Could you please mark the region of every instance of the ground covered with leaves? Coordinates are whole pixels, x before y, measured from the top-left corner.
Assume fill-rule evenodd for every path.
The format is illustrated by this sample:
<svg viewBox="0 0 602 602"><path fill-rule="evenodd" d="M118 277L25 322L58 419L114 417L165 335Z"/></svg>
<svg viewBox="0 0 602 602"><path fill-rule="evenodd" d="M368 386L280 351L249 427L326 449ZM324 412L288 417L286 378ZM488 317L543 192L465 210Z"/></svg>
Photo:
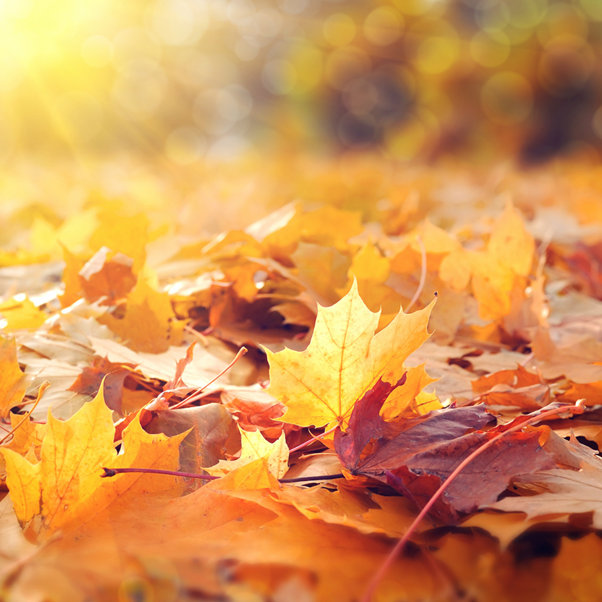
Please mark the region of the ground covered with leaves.
<svg viewBox="0 0 602 602"><path fill-rule="evenodd" d="M602 439L602 191L599 169L560 165L522 174L504 165L476 175L466 170L377 166L367 157L342 167L326 162L207 169L187 193L168 185L168 177L136 176L110 174L113 188L61 187L60 171L26 178L16 170L10 189L14 201L4 203L0 280L3 335L0 340L0 539L1 599L9 602L53 600L378 601L462 600L595 601L601 599L602 462L597 452Z"/></svg>

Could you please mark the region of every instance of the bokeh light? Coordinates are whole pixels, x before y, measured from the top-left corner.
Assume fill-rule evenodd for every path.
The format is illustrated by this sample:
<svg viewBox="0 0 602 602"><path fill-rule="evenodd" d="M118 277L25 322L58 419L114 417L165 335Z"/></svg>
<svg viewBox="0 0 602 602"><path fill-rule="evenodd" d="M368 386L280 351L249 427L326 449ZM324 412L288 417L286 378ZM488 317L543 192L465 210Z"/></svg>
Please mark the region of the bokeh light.
<svg viewBox="0 0 602 602"><path fill-rule="evenodd" d="M124 153L169 164L196 165L231 148L265 152L340 153L361 148L410 161L432 160L441 157L510 157L529 162L544 160L581 145L602 153L598 108L602 105L602 4L597 0L389 0L361 3L344 0L145 0L128 6L109 1L91 0L84 4L73 1L12 0L0 4L0 123L2 160L36 156L96 161Z"/></svg>

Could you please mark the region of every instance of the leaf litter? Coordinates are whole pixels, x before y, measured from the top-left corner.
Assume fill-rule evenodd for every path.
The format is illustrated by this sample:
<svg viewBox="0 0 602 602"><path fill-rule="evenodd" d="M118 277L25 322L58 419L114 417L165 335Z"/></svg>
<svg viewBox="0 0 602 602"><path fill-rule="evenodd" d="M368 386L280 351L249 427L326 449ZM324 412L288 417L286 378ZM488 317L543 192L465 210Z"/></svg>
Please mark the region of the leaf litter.
<svg viewBox="0 0 602 602"><path fill-rule="evenodd" d="M131 599L136 591L139 599L302 600L596 600L602 595L595 568L602 560L599 444L602 440L601 293L596 261L602 226L581 212L577 222L559 198L554 209L521 198L519 173L508 178L503 202L485 187L481 192L493 198L486 213L467 203L452 214L444 200L450 185L435 171L428 185L419 175L409 190L425 202L406 204L398 193L383 211L368 203L313 204L304 200L277 208L246 228L209 236L182 236L168 214L141 213L118 203L98 207L87 241L55 247L43 260L16 248L0 279L12 278L2 297L1 495L0 507L2 599ZM54 273L63 258L62 282L41 284L37 274ZM559 214L566 215L570 233L558 231Z"/></svg>

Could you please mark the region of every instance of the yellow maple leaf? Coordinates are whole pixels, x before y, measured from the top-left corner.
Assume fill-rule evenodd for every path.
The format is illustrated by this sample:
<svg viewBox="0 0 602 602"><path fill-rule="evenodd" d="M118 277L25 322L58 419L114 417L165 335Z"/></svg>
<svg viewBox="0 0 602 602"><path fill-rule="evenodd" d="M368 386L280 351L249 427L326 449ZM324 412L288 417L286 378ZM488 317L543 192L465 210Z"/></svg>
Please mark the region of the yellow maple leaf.
<svg viewBox="0 0 602 602"><path fill-rule="evenodd" d="M508 315L511 309L511 297L513 289L521 283L520 277L528 276L532 266L534 250L534 241L532 236L526 229L519 213L509 200L502 215L496 220L486 251L469 251L462 249L452 250L442 261L440 267L440 278L455 290L460 291L467 287L471 279L474 295L479 304L479 316L484 319L497 319Z"/></svg>
<svg viewBox="0 0 602 602"><path fill-rule="evenodd" d="M22 455L26 454L32 447L38 451L46 432L46 425L33 422L29 416L25 418L21 415L11 412L9 416L11 423L11 429L13 432L12 439L6 444L6 447L13 450ZM39 388L42 393L45 389Z"/></svg>
<svg viewBox="0 0 602 602"><path fill-rule="evenodd" d="M179 443L189 432L168 439L165 435L152 435L145 433L136 419L124 433L123 444L125 453L118 455L114 447L114 429L111 410L106 406L101 389L94 400L86 404L67 421L59 421L49 412L46 435L41 445L41 461L34 464L11 449L2 449L7 467L7 481L17 516L21 522L26 522L39 513L42 518L42 527L45 534L51 533L60 528L89 520L140 480L146 479L142 491L162 490L166 487L173 487L173 480L162 476L158 478L140 473L120 475L110 480L102 479L102 467L112 468L130 466L141 468L159 468L173 470L177 468Z"/></svg>
<svg viewBox="0 0 602 602"><path fill-rule="evenodd" d="M422 310L409 314L400 311L388 326L375 335L380 313L370 312L359 295L355 281L349 293L330 308L319 307L314 333L307 349L301 353L288 349L275 353L266 350L270 367L270 393L288 407L282 421L303 426L323 426L334 421L345 426L354 405L380 378L393 384L403 376L405 359L428 338L427 325L434 302Z"/></svg>
<svg viewBox="0 0 602 602"><path fill-rule="evenodd" d="M127 306L125 315L121 320L111 315L102 316L98 321L107 326L114 332L124 339L129 347L135 351L151 353L160 353L167 350L169 346L170 323L175 316L168 295L155 290L143 279L139 279L135 287L127 296Z"/></svg>
<svg viewBox="0 0 602 602"><path fill-rule="evenodd" d="M1 451L3 452L6 465L7 478L6 480L17 516L22 523L28 522L36 515L40 513L41 478L40 463L33 463L24 457L11 450L5 449Z"/></svg>
<svg viewBox="0 0 602 602"><path fill-rule="evenodd" d="M266 458L259 458L236 469L217 480L210 483L208 487L221 491L249 489L278 489L279 483L268 467Z"/></svg>
<svg viewBox="0 0 602 602"><path fill-rule="evenodd" d="M244 431L239 427L241 438L241 453L240 457L232 461L221 460L214 466L204 469L211 475L225 477L215 486L220 489L229 489L278 487L277 479L282 478L288 469L288 460L289 452L284 433L273 443L268 442L259 431L251 432Z"/></svg>
<svg viewBox="0 0 602 602"><path fill-rule="evenodd" d="M350 247L348 240L362 232L361 213L341 210L327 204L314 211L301 215L299 227L300 225L301 238L304 242L333 247L342 252L347 251Z"/></svg>
<svg viewBox="0 0 602 602"><path fill-rule="evenodd" d="M106 210L98 213L99 225L90 238L89 244L94 252L104 246L109 248L116 253L120 252L133 260L133 270L136 275L144 266L146 259L146 246L148 238L149 221L145 214L125 215L117 210Z"/></svg>
<svg viewBox="0 0 602 602"><path fill-rule="evenodd" d="M418 396L427 385L436 381L437 379L432 378L425 372L425 363L418 366L407 369L407 377L403 387L399 387L392 392L387 399L382 408L380 414L385 420L392 420L401 414Z"/></svg>
<svg viewBox="0 0 602 602"><path fill-rule="evenodd" d="M496 258L499 263L519 276L527 276L531 270L535 245L533 237L526 229L523 220L511 201L508 201L502 215L497 219L487 246L487 253Z"/></svg>
<svg viewBox="0 0 602 602"><path fill-rule="evenodd" d="M0 312L6 321L6 325L3 329L9 331L26 329L33 330L38 328L45 322L48 317L44 312L37 308L33 302L23 294L18 295L3 302L0 306Z"/></svg>
<svg viewBox="0 0 602 602"><path fill-rule="evenodd" d="M12 407L21 402L25 394L27 388L28 378L20 369L17 359L17 353L15 340L3 337L0 337L0 417L5 418Z"/></svg>

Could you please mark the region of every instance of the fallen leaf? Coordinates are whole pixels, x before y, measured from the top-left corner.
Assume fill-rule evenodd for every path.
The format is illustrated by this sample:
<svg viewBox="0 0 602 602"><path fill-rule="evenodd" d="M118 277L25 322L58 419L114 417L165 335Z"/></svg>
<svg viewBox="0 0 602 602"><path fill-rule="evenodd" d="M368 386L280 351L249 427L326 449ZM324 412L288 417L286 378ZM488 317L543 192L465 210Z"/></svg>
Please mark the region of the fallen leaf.
<svg viewBox="0 0 602 602"><path fill-rule="evenodd" d="M45 313L36 307L32 301L23 294L0 303L0 312L2 316L6 321L4 328L5 331L12 331L24 329L33 330L37 329L45 322L48 317Z"/></svg>
<svg viewBox="0 0 602 602"><path fill-rule="evenodd" d="M17 353L15 340L4 337L0 337L0 364L1 368L0 373L0 417L5 418L8 414L11 408L18 404L22 401L28 386L29 379L20 369L17 359Z"/></svg>
<svg viewBox="0 0 602 602"><path fill-rule="evenodd" d="M228 481L222 480L217 487L222 488L236 479L236 488L243 488L271 487L278 484L276 479L283 477L288 469L288 459L289 451L283 432L275 443L269 443L263 436L260 431L248 432L240 429L241 443L240 456L235 460L220 460L216 465L203 468L210 474L216 476L232 476ZM265 477L260 475L265 472Z"/></svg>
<svg viewBox="0 0 602 602"><path fill-rule="evenodd" d="M169 339L172 322L175 318L168 295L154 290L143 280L139 280L136 286L128 296L124 318L118 318L112 315L101 316L98 321L107 326L124 340L127 345L135 351L151 353L160 353L166 351L169 347Z"/></svg>
<svg viewBox="0 0 602 602"><path fill-rule="evenodd" d="M513 478L514 487L519 488L530 494L525 497L508 497L486 507L507 512L524 512L528 519L553 515L569 515L577 513L592 513L592 527L597 528L602 528L602 498L600 494L600 485L602 473L602 460L593 457L590 462L584 462L579 470L556 469L538 472L533 474L517 475Z"/></svg>
<svg viewBox="0 0 602 602"><path fill-rule="evenodd" d="M384 329L375 335L379 316L368 309L362 301L355 283L351 290L341 301L329 308L320 307L312 339L307 349L301 353L286 349L275 354L267 350L270 367L270 385L268 392L288 407L282 421L303 426L322 426L336 421L344 426L347 422L354 404L381 378L389 382L396 382L404 372L403 361L429 337L426 327L432 304L424 309L408 315L400 311L395 319Z"/></svg>
<svg viewBox="0 0 602 602"><path fill-rule="evenodd" d="M445 408L422 417L386 423L378 413L391 390L405 385L403 379L394 385L381 381L356 404L345 432L338 428L335 434L335 449L342 463L352 475L370 476L385 482L413 501L421 508L426 504L442 483L465 458L500 432L495 428L486 432L478 431L493 420L482 406L463 408ZM534 429L529 432L514 433L500 440L477 457L460 473L445 491L433 509L433 513L446 523L456 522L459 514L473 512L480 506L494 501L507 487L515 475L553 468L556 464L556 450L551 446L542 450L539 431Z"/></svg>
<svg viewBox="0 0 602 602"><path fill-rule="evenodd" d="M153 434L163 433L171 438L185 432L189 434L180 443L179 456L180 471L191 473L199 473L206 467L214 466L220 460L225 459L227 453L232 455L240 449L240 435L230 412L220 404L211 403L198 407L182 408L175 410L168 410L156 413L145 427L146 432Z"/></svg>
<svg viewBox="0 0 602 602"><path fill-rule="evenodd" d="M87 301L92 302L99 300L101 305L115 305L125 300L126 296L136 284L136 277L132 270L133 260L121 253L114 253L107 247L102 246L94 255L79 271L80 282L81 288Z"/></svg>
<svg viewBox="0 0 602 602"><path fill-rule="evenodd" d="M113 443L114 428L110 410L105 404L101 389L94 400L86 404L72 418L63 422L56 419L49 412L47 430L41 448L41 462L33 464L10 449L2 449L7 465L7 481L19 520L24 523L39 513L42 519L40 536L45 539L54 531L87 522L127 490L133 488L144 491L163 490L170 485L169 479L156 479L157 486L153 485L152 477L140 474L120 475L113 481L102 480L102 466L112 468L129 466L167 468L172 470L177 467L178 446L187 433L169 439L162 435L147 435L135 420L124 433L124 454L117 455Z"/></svg>
<svg viewBox="0 0 602 602"><path fill-rule="evenodd" d="M105 358L95 356L92 365L84 368L73 384L69 388L68 390L93 397L96 395L104 380L104 389L103 391L105 402L110 409L122 415L122 400L124 384L125 379L136 369L135 364L115 364L109 361Z"/></svg>

